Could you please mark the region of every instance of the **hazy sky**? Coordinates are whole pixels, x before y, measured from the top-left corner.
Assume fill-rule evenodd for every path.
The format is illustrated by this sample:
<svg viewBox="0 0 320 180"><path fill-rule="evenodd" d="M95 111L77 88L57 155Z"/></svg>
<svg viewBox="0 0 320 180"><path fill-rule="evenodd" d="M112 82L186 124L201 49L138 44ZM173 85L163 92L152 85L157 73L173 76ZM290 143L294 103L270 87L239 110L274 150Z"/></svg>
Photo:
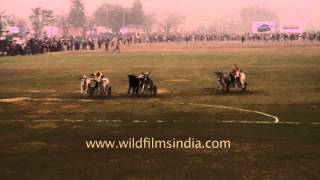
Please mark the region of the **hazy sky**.
<svg viewBox="0 0 320 180"><path fill-rule="evenodd" d="M302 21L310 25L320 28L320 0L141 0L144 6L144 10L148 13L155 14L158 19L167 14L175 14L185 16L189 26L193 24L199 25L200 24L208 24L217 19L225 18L235 19L239 17L239 9L245 6L255 5L264 6L272 9L277 12L281 19L285 20ZM32 7L42 6L42 7L54 10L55 14L62 14L63 12L67 13L70 6L71 0L0 0L0 8L5 10L9 13L13 13L19 17L29 17ZM102 4L107 3L119 4L125 6L130 7L133 1L134 0L84 0L87 15L90 16L97 7Z"/></svg>

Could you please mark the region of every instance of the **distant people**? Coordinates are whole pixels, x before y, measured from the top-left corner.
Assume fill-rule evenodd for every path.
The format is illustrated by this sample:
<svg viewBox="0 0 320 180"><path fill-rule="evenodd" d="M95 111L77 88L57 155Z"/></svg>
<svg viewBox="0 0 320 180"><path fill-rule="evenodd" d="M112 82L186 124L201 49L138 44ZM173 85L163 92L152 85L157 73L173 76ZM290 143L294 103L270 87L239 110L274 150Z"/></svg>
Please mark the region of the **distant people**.
<svg viewBox="0 0 320 180"><path fill-rule="evenodd" d="M87 42L88 41L84 40L82 42L82 48L83 50L87 50Z"/></svg>
<svg viewBox="0 0 320 180"><path fill-rule="evenodd" d="M111 46L111 50L114 46L114 40L112 40L110 46Z"/></svg>
<svg viewBox="0 0 320 180"><path fill-rule="evenodd" d="M67 50L71 50L72 48L71 41L69 39L67 42Z"/></svg>
<svg viewBox="0 0 320 180"><path fill-rule="evenodd" d="M93 74L95 78L95 80L99 80L103 78L103 74L99 71L97 71L94 73Z"/></svg>
<svg viewBox="0 0 320 180"><path fill-rule="evenodd" d="M91 74L92 77L93 75L94 80L96 83L94 87L94 89L101 87L102 80L104 76L103 75L100 71L96 71L96 72Z"/></svg>
<svg viewBox="0 0 320 180"><path fill-rule="evenodd" d="M80 40L76 39L74 45L75 43L75 50L79 50L80 48Z"/></svg>
<svg viewBox="0 0 320 180"><path fill-rule="evenodd" d="M115 52L120 53L120 44L121 40L120 39L116 41L115 49L112 51Z"/></svg>
<svg viewBox="0 0 320 180"><path fill-rule="evenodd" d="M109 49L110 39L108 37L105 41L105 50L108 51L109 51Z"/></svg>
<svg viewBox="0 0 320 180"><path fill-rule="evenodd" d="M95 45L93 40L91 39L89 39L88 42L90 49L91 50L95 50Z"/></svg>
<svg viewBox="0 0 320 180"><path fill-rule="evenodd" d="M98 39L98 43L97 41L98 45L98 49L101 49L102 43L102 41L99 37Z"/></svg>
<svg viewBox="0 0 320 180"><path fill-rule="evenodd" d="M236 63L232 68L231 72L229 74L230 78L230 82L231 84L238 80L239 78L240 80L240 71L241 71L239 67L238 67Z"/></svg>
<svg viewBox="0 0 320 180"><path fill-rule="evenodd" d="M244 43L245 41L245 37L243 35L241 38L241 42Z"/></svg>
<svg viewBox="0 0 320 180"><path fill-rule="evenodd" d="M99 37L96 43L93 38L83 39L80 37L70 37L56 38L58 37L51 38L47 37L43 38L33 38L28 40L24 40L25 42L19 40L15 41L9 38L5 39L1 38L0 43L0 56L11 55L34 55L49 52L57 52L65 50L80 50L81 46L84 51L88 48L94 50L97 43L99 50L104 44L104 49L108 52L110 48L114 52L120 52L120 45L125 45L140 43L152 43L175 42L185 41L187 43L198 41L238 41L244 43L247 41L263 41L265 44L269 41L276 42L284 41L291 42L298 41L307 42L307 41L311 42L320 41L320 32L310 31L312 32L294 33L277 33L279 32L261 34L257 33L187 33L183 34L175 33L167 33L169 34L162 33L138 34L130 33L120 38L116 36L109 37L104 40Z"/></svg>

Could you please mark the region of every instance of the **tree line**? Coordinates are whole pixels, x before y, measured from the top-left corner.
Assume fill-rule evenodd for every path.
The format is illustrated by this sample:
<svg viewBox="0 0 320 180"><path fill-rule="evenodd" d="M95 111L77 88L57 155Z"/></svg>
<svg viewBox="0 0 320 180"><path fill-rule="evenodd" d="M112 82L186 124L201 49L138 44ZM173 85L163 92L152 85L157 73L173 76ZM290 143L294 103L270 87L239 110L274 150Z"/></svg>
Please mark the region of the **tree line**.
<svg viewBox="0 0 320 180"><path fill-rule="evenodd" d="M71 0L71 5L66 18L64 15L53 17L53 11L39 7L32 9L32 13L29 18L36 36L38 38L41 34L43 27L50 24L55 24L59 26L67 28L70 27L80 27L85 29L91 26L95 25L100 26L104 26L112 29L117 32L120 28L129 24L139 26L148 26L152 24L152 18L146 14L143 10L143 6L140 0L135 0L133 3L131 8L125 8L119 5L115 5L106 3L97 8L94 12L92 17L88 17L85 12L85 8L83 0Z"/></svg>
<svg viewBox="0 0 320 180"><path fill-rule="evenodd" d="M129 25L134 25L138 27L149 28L155 21L154 16L145 13L143 9L143 3L139 0L134 0L132 5L128 8L118 5L107 3L100 5L93 13L90 17L86 15L83 0L71 0L71 5L67 14L54 16L54 11L40 7L33 8L29 19L36 37L40 37L44 27L48 25L56 25L61 27L66 35L69 27L74 27L83 28L83 33L85 33L86 29L96 25L97 26L102 26L110 28L115 32L119 32L120 28ZM240 10L240 21L236 22L227 19L223 21L225 23L216 24L212 22L202 26L201 30L206 26L208 31L217 32L221 31L226 32L246 32L250 31L252 21L265 21L278 20L277 14L272 10L265 7L253 6L248 7L245 7ZM172 14L162 18L163 20L160 26L164 32L169 33L171 29L175 29L186 22L186 17L183 17ZM20 19L18 25L21 31L25 31L26 22ZM3 17L3 12L0 12L0 31L3 27L1 17Z"/></svg>

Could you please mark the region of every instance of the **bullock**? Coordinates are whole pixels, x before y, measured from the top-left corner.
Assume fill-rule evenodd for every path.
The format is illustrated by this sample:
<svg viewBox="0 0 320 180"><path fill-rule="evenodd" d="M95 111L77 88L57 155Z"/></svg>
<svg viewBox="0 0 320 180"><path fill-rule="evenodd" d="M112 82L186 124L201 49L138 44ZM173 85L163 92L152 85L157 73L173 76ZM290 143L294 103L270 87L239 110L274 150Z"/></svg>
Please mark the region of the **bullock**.
<svg viewBox="0 0 320 180"><path fill-rule="evenodd" d="M104 94L104 95L109 96L111 96L111 87L110 80L107 78L103 77L101 82L102 90Z"/></svg>
<svg viewBox="0 0 320 180"><path fill-rule="evenodd" d="M107 78L102 77L100 78L90 78L85 75L83 75L83 76L80 80L81 94L84 96L92 96L95 94L102 94L107 96L111 96L111 89L110 80Z"/></svg>
<svg viewBox="0 0 320 180"><path fill-rule="evenodd" d="M221 89L221 87L223 91L227 93L228 91L229 93L229 84L231 81L231 80L230 76L229 76L225 74L221 71L217 72L215 72L216 75L218 79L218 84L217 82L218 89Z"/></svg>
<svg viewBox="0 0 320 180"><path fill-rule="evenodd" d="M131 96L132 95L133 97L134 93L136 95L138 95L140 84L140 78L137 77L139 76L133 75L128 75L129 84L128 93L129 95L131 88L132 90Z"/></svg>
<svg viewBox="0 0 320 180"><path fill-rule="evenodd" d="M235 74L235 76L225 74L221 71L218 72L215 72L216 75L218 79L218 89L222 89L226 94L227 92L228 94L229 90L231 84L233 88L234 87L240 88L243 90L241 91L246 91L246 87L247 85L245 73L241 72L242 71L236 72L239 74Z"/></svg>
<svg viewBox="0 0 320 180"><path fill-rule="evenodd" d="M148 95L155 95L157 90L156 85L155 87L153 80L149 77L150 73L143 73L143 77L142 75L140 82L141 80L141 90L142 88L141 93L142 95L146 93Z"/></svg>
<svg viewBox="0 0 320 180"><path fill-rule="evenodd" d="M81 91L81 95L87 95L89 92L90 87L91 79L85 75L84 74L82 78L80 78L80 85Z"/></svg>
<svg viewBox="0 0 320 180"><path fill-rule="evenodd" d="M128 75L129 85L127 93L133 95L145 95L143 94L150 95L155 95L157 91L157 87L154 84L153 80L151 79L149 75L151 73L143 73L139 75Z"/></svg>

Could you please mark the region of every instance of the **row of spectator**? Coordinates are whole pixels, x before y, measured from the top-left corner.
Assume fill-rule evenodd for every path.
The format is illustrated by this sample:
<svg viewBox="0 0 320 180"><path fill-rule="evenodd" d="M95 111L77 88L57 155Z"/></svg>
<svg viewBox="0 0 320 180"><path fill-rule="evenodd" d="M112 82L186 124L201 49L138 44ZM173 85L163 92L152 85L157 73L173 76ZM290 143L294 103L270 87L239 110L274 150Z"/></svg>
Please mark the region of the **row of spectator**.
<svg viewBox="0 0 320 180"><path fill-rule="evenodd" d="M310 32L308 33L267 33L263 34L251 33L233 33L229 34L223 33L201 34L161 34L133 34L121 35L113 37L107 37L89 38L85 40L81 40L81 38L74 38L72 37L68 39L59 38L32 39L25 41L19 41L15 40L9 41L8 39L0 40L0 55L31 55L49 52L55 52L67 50L86 50L88 49L93 50L97 48L102 49L116 51L120 51L120 44L127 45L139 43L151 43L174 42L178 42L185 41L186 43L200 41L243 41L241 42L250 41L295 41L299 40L304 41L320 41L320 32Z"/></svg>

